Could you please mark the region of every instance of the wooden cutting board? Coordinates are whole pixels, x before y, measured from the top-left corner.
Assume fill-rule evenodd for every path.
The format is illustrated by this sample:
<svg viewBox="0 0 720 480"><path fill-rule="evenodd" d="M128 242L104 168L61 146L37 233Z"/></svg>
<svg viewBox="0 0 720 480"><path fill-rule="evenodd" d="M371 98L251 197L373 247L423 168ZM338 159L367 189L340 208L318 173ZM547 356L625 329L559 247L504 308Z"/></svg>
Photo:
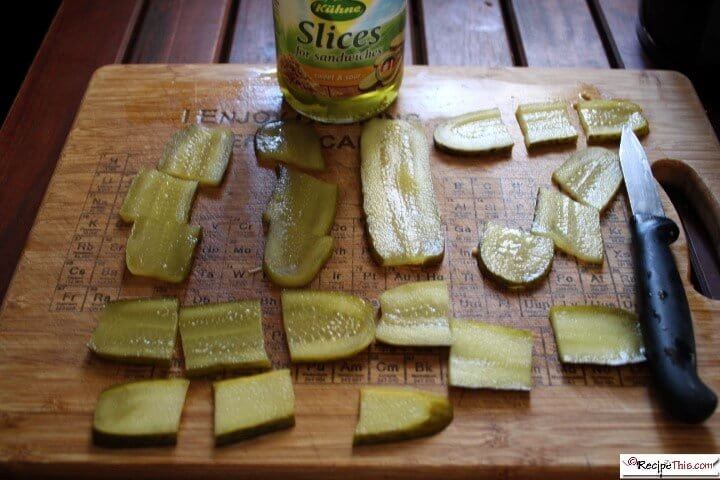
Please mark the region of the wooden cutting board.
<svg viewBox="0 0 720 480"><path fill-rule="evenodd" d="M561 367L546 313L551 304L603 304L634 308L634 288L626 196L622 192L602 218L606 260L602 267L586 267L559 253L548 280L538 289L524 293L506 293L483 279L471 254L487 219L527 228L531 224L537 187L551 185L550 174L574 149L548 149L528 155L513 113L518 103L559 98L572 102L583 92L633 99L645 108L652 132L644 141L650 159L675 158L681 162L656 161L657 172L706 203L702 213L716 235L719 222L714 197L720 190L720 147L689 80L677 73L656 71L431 68L409 67L399 99L388 114L421 121L430 140L437 120L471 110L499 106L516 144L510 157L458 158L432 151L434 184L446 230L447 243L445 261L437 268L378 268L369 257L362 218L358 163L359 125L318 125L329 170L320 176L339 183L342 194L333 233L337 241L334 255L311 286L315 288L349 291L375 301L382 290L408 281L443 278L450 282L455 316L530 329L535 333L534 386L531 394L450 389L456 420L443 432L430 438L374 447L352 448L351 441L361 384L395 384L447 391L447 349L397 349L376 345L351 360L295 366L297 427L224 448L213 448L211 388L208 380L192 380L176 448L108 450L92 446L89 429L98 392L111 384L132 379L182 375L181 353L171 369L130 366L98 360L84 348L104 302L114 299L176 294L184 304L262 297L266 343L277 368L288 364L277 289L252 270L260 265L264 241L261 214L275 183L273 170L258 166L251 143L259 123L296 114L283 107L271 67L214 66L111 66L98 71L91 82L4 303L0 321L0 474L24 479L31 473L124 478L171 474L175 477L273 476L277 478L380 478L410 477L573 478L616 477L619 452L717 452L720 414L698 427L670 422L660 413L648 385L647 368ZM193 122L230 125L236 135L234 154L222 187L200 189L191 219L205 230L190 279L180 287L131 276L124 268L124 246L129 230L116 215L130 181L141 166L155 167L164 144L174 130ZM700 373L715 390L720 392L719 304L701 296L685 282L694 315ZM673 246L683 278L688 278L688 259L684 237ZM666 212L676 215L665 198Z"/></svg>

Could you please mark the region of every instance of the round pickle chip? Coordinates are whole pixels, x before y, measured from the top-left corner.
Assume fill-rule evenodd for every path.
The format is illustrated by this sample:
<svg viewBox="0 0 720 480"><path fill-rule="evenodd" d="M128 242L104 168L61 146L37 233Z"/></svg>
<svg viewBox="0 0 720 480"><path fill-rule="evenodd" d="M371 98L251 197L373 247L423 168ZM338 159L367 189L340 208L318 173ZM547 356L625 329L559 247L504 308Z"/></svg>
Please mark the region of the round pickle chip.
<svg viewBox="0 0 720 480"><path fill-rule="evenodd" d="M551 268L554 252L554 244L551 239L539 236L516 229L502 226L490 221L486 227L483 238L479 246L478 263L481 269L490 275L493 279L510 288L522 288L530 286L539 281L547 275Z"/></svg>

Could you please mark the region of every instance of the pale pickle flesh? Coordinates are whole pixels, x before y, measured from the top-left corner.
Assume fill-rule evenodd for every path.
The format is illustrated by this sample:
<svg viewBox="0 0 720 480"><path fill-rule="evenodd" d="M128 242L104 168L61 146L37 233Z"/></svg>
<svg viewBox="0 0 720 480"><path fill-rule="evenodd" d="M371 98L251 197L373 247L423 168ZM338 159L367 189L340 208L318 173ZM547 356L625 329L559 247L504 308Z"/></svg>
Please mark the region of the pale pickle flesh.
<svg viewBox="0 0 720 480"><path fill-rule="evenodd" d="M497 108L469 113L452 118L439 125L434 131L434 142L439 148L447 150L453 153L468 154L486 153L511 150L514 142L501 118L501 111Z"/></svg>
<svg viewBox="0 0 720 480"><path fill-rule="evenodd" d="M169 365L173 356L178 326L178 300L173 298L121 300L109 302L100 314L97 326L88 344L88 348L100 357L132 363Z"/></svg>
<svg viewBox="0 0 720 480"><path fill-rule="evenodd" d="M186 371L190 375L199 375L224 370L238 370L269 369L271 365L264 344L261 306L259 300L247 300L224 303L202 305L180 308L179 327L182 340Z"/></svg>
<svg viewBox="0 0 720 480"><path fill-rule="evenodd" d="M552 239L557 247L566 253L586 262L599 264L603 264L603 243L598 210L576 202L559 192L544 188L539 189L532 229L532 233Z"/></svg>
<svg viewBox="0 0 720 480"><path fill-rule="evenodd" d="M276 186L263 218L269 225L265 247L263 267L269 278L277 285L284 287L299 287L310 283L333 253L333 238L329 235L335 218L338 189L336 185L325 182L304 173L281 166Z"/></svg>
<svg viewBox="0 0 720 480"><path fill-rule="evenodd" d="M421 265L440 263L444 254L444 232L433 188L429 159L429 149L425 135L419 128L405 121L398 120L372 119L364 125L361 138L361 172L364 208L371 245L371 252L382 266Z"/></svg>
<svg viewBox="0 0 720 480"><path fill-rule="evenodd" d="M554 244L551 239L528 233L518 229L504 227L494 222L488 222L481 242L479 247L478 262L481 269L497 281L511 288L520 288L532 285L546 276L550 270L554 254Z"/></svg>
<svg viewBox="0 0 720 480"><path fill-rule="evenodd" d="M101 392L95 408L93 424L93 442L98 445L109 447L143 447L175 444L186 394L190 381L183 379L158 379L132 382L113 386Z"/></svg>
<svg viewBox="0 0 720 480"><path fill-rule="evenodd" d="M153 169L142 169L132 181L119 213L120 217L126 222L132 222L141 217L150 217L173 218L179 222L187 222L198 184L196 181L183 180Z"/></svg>
<svg viewBox="0 0 720 480"><path fill-rule="evenodd" d="M376 327L376 339L386 343L396 345L421 346L449 346L452 342L452 337L449 325L449 319L451 310L450 297L447 283L443 281L423 281L401 285L383 292L380 296L381 317Z"/></svg>
<svg viewBox="0 0 720 480"><path fill-rule="evenodd" d="M562 165L553 172L552 178L560 187L564 191L576 201L601 211L608 205L620 187L623 179L619 156L612 151L601 147L592 147L579 151L570 156Z"/></svg>
<svg viewBox="0 0 720 480"><path fill-rule="evenodd" d="M341 292L302 290L284 290L282 294L282 316L289 347L291 361L296 362L323 361L349 357L363 350L373 341L375 332L374 311L372 305L359 297Z"/></svg>
<svg viewBox="0 0 720 480"><path fill-rule="evenodd" d="M320 137L311 125L293 120L280 120L266 123L259 128L255 135L254 141L255 151L259 161L264 162L278 162L308 170L324 170L325 166L321 149Z"/></svg>
<svg viewBox="0 0 720 480"><path fill-rule="evenodd" d="M360 406L359 417L353 439L353 445L371 444L397 441L432 435L441 431L449 425L453 418L453 408L446 396L437 393L407 388L383 387L363 387L360 391Z"/></svg>
<svg viewBox="0 0 720 480"><path fill-rule="evenodd" d="M645 350L639 323L636 314L617 308L598 306L553 306L550 310L550 318L556 341L560 361L564 363L578 363L612 365L621 365L645 361Z"/></svg>
<svg viewBox="0 0 720 480"><path fill-rule="evenodd" d="M158 170L179 178L198 181L201 185L216 186L221 183L232 152L233 140L232 131L228 128L211 128L193 124L173 134L170 140L166 145Z"/></svg>
<svg viewBox="0 0 720 480"><path fill-rule="evenodd" d="M472 320L462 320L452 319L451 326L453 337L453 344L450 350L449 381L450 385L458 387L520 390L530 390L532 386L531 370L532 366L533 334L529 331L487 324Z"/></svg>
<svg viewBox="0 0 720 480"><path fill-rule="evenodd" d="M576 130L570 121L566 105L562 102L551 102L549 103L536 103L520 105L517 109L516 114L517 119L524 136L526 146L530 148L541 145L571 143L576 142L578 135Z"/></svg>
<svg viewBox="0 0 720 480"><path fill-rule="evenodd" d="M135 275L149 277L174 283L182 282L190 272L195 249L200 237L201 227L178 222L173 219L163 219L151 217L141 217L134 222L126 247L126 263L129 271Z"/></svg>
<svg viewBox="0 0 720 480"><path fill-rule="evenodd" d="M627 100L596 100L581 101L575 104L581 124L588 138L588 143L620 140L622 128L628 122L637 136L643 136L649 133L649 126L640 106Z"/></svg>
<svg viewBox="0 0 720 480"><path fill-rule="evenodd" d="M292 427L295 423L294 414L294 394L290 371L285 369L249 376L213 382L214 398L214 432L216 445L222 445L258 436L270 432Z"/></svg>

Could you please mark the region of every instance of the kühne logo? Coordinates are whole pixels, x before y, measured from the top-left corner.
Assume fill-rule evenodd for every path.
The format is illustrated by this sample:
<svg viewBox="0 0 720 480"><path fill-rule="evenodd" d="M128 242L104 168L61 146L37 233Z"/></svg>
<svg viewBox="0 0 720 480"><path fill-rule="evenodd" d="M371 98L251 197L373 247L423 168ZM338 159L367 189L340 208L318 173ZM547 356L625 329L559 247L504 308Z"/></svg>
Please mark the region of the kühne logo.
<svg viewBox="0 0 720 480"><path fill-rule="evenodd" d="M357 0L316 0L311 5L311 11L318 17L328 20L343 21L355 19L360 16L365 12L366 8L365 4Z"/></svg>

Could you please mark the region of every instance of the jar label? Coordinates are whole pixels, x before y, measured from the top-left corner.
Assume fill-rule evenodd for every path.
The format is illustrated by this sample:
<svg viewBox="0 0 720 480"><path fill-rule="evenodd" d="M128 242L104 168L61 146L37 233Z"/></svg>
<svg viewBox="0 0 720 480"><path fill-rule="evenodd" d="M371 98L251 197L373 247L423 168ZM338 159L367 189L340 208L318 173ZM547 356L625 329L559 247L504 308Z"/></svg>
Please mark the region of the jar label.
<svg viewBox="0 0 720 480"><path fill-rule="evenodd" d="M273 0L273 8L279 81L296 96L335 99L354 97L392 84L402 75L406 11L405 0Z"/></svg>

